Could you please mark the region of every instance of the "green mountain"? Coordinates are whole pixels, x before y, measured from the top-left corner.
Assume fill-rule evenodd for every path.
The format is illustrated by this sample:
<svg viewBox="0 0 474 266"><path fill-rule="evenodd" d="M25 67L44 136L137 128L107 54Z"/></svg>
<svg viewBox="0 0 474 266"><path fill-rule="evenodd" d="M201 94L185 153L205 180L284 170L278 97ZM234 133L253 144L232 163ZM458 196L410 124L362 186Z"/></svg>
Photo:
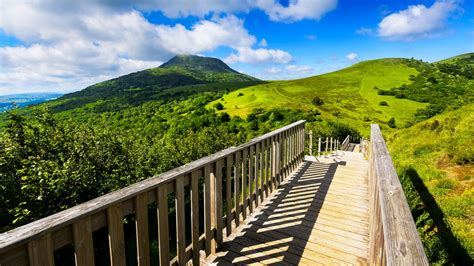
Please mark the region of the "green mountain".
<svg viewBox="0 0 474 266"><path fill-rule="evenodd" d="M179 55L174 57L167 62L156 68L147 69L95 84L86 88L83 90L66 95L59 100L60 104L54 104L55 111L61 111L68 110L80 107L98 100L113 101L117 108L125 108L131 105L137 105L147 101L160 99L181 97L205 91L219 89L223 88L229 90L255 84L262 83L259 79L240 73L232 69L219 59L190 55Z"/></svg>

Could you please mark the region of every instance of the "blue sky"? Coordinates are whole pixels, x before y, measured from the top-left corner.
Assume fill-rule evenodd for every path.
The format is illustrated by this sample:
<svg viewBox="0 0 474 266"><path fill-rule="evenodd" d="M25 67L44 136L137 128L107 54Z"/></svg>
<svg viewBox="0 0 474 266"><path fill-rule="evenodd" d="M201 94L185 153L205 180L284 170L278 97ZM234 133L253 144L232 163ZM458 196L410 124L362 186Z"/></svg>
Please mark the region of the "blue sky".
<svg viewBox="0 0 474 266"><path fill-rule="evenodd" d="M48 91L68 92L82 89L89 85L121 75L160 65L174 55L184 53L218 57L235 69L263 79L288 79L308 76L333 71L364 60L389 57L412 57L431 62L456 55L474 51L474 0L405 1L379 0L231 0L227 1L215 0L187 1L159 0L151 1L139 0L107 1L91 0L75 1L43 0L34 2L19 0L0 0L0 94Z"/></svg>

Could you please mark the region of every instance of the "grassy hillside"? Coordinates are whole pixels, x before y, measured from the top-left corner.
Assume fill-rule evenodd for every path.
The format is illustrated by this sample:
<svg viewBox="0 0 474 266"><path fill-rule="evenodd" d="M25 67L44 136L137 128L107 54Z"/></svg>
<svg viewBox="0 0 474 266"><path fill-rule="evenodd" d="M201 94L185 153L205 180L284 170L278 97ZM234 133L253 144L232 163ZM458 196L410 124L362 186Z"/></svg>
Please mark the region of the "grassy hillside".
<svg viewBox="0 0 474 266"><path fill-rule="evenodd" d="M378 89L387 89L411 82L409 79L411 75L417 75L418 71L414 68L407 65L405 59L381 59L362 62L348 68L338 71L308 78L288 81L277 81L266 84L262 84L234 91L211 103L207 106L212 107L218 102L222 103L226 112L233 116L246 116L256 108L270 108L276 106L283 106L296 109L309 110L317 109L321 112L323 120L339 120L349 123L363 132L368 133L369 123L385 123L392 117L400 124L407 123L417 109L424 107L424 103L384 96L378 94ZM323 101L322 105L316 106L311 102L317 96ZM380 105L381 100L387 102L387 106Z"/></svg>
<svg viewBox="0 0 474 266"><path fill-rule="evenodd" d="M464 54L456 56L446 59L438 61L437 63L445 63L449 64L456 63L466 63L472 65L474 65L474 53L467 53L465 54Z"/></svg>
<svg viewBox="0 0 474 266"><path fill-rule="evenodd" d="M456 110L443 113L409 128L399 130L388 136L389 150L402 178L409 179L404 181L405 188L419 228L426 248L431 249L432 254L441 257L433 260L441 262L448 257L447 253L451 253L451 259L466 256L466 252L474 258L474 148L474 103ZM441 248L436 236L443 241L445 248Z"/></svg>

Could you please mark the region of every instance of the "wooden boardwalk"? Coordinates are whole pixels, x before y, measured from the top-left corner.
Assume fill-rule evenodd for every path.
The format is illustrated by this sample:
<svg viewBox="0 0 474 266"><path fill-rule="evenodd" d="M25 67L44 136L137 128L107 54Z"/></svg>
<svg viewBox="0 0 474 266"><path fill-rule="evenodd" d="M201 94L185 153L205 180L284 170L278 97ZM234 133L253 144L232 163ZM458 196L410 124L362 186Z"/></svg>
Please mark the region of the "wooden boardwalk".
<svg viewBox="0 0 474 266"><path fill-rule="evenodd" d="M339 152L339 155L321 159L315 162L305 161L298 168L250 217L246 222L242 225L228 238L224 239L224 244L218 253L209 257L204 263L217 265L238 264L296 264L307 265L330 264L368 264L369 229L368 168L368 163L359 152Z"/></svg>

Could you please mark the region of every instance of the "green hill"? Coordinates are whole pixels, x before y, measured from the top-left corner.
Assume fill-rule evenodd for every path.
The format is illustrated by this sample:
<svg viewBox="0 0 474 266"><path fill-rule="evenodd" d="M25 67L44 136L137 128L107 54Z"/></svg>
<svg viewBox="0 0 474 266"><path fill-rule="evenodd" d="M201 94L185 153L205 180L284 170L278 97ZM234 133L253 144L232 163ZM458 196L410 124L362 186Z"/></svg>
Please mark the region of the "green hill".
<svg viewBox="0 0 474 266"><path fill-rule="evenodd" d="M435 63L445 63L449 64L456 63L464 63L472 65L474 65L474 53L468 53L464 54L441 60Z"/></svg>
<svg viewBox="0 0 474 266"><path fill-rule="evenodd" d="M385 90L405 84L411 83L410 78L418 74L417 69L408 65L406 59L381 59L362 62L338 71L322 75L302 79L286 81L277 81L236 90L207 105L211 107L218 102L222 103L225 109L221 112L226 112L231 115L246 116L256 108L271 108L277 106L306 110L318 109L323 120L337 120L344 121L367 133L370 123L379 123L384 124L393 116L400 125L408 122L418 108L422 108L427 104L404 99L400 99L393 96L378 95L378 90ZM324 104L318 105L311 103L315 97L319 97ZM379 105L383 101L387 102L387 105Z"/></svg>
<svg viewBox="0 0 474 266"><path fill-rule="evenodd" d="M144 70L95 84L80 91L65 95L57 101L51 104L54 111L63 111L78 108L90 103L100 100L108 102L106 109L112 108L121 109L131 105L135 106L147 101L181 97L209 90L213 91L222 89L227 90L244 87L263 82L255 78L238 72L232 69L219 59L188 55L178 55L173 58L159 67Z"/></svg>

